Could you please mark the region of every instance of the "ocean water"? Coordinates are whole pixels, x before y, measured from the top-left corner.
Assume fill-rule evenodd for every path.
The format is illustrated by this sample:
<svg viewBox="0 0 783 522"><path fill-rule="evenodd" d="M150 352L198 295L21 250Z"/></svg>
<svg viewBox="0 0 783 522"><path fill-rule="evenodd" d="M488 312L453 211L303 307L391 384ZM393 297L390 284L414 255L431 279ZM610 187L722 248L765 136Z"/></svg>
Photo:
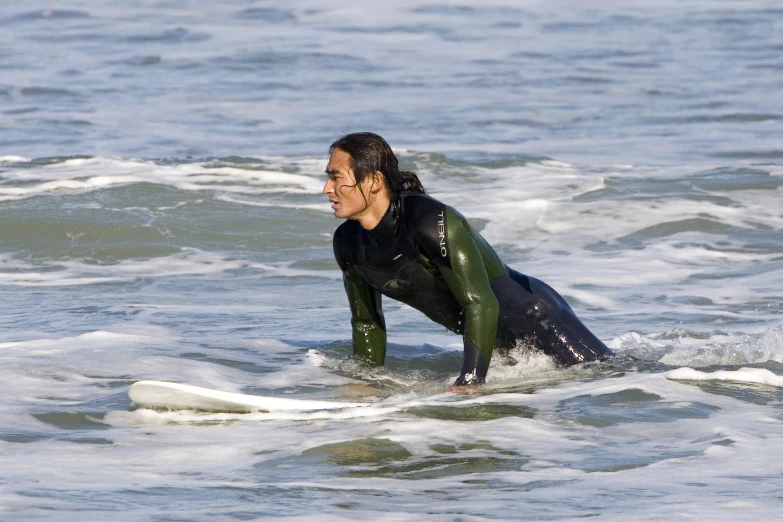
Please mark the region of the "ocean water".
<svg viewBox="0 0 783 522"><path fill-rule="evenodd" d="M783 486L783 341L783 10L772 0L614 1L398 1L351 4L305 0L288 7L263 1L74 1L62 6L36 1L0 4L0 464L1 520L396 520L771 520L779 518ZM511 267L546 281L562 293L587 325L619 354L614 360L563 369L523 346L506 359L493 361L487 386L459 394L447 389L460 370L461 340L406 306L384 300L390 343L386 368L373 369L351 360L349 310L330 244L336 221L322 192L328 144L345 132L372 130L388 138L405 168L417 171L430 193L466 215ZM356 410L227 414L137 409L126 396L130 384L149 378L224 390L284 397L370 403Z"/></svg>

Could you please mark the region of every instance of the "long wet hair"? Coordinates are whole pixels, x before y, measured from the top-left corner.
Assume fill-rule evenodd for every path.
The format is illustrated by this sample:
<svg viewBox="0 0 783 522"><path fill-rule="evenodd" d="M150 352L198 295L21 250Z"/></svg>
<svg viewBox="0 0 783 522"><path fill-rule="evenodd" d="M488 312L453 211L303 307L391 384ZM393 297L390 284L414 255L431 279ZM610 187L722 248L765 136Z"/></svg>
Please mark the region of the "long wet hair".
<svg viewBox="0 0 783 522"><path fill-rule="evenodd" d="M329 154L338 149L350 155L350 165L353 171L357 185L361 184L366 177L376 172L380 172L383 176L385 186L388 192L395 222L398 220L402 192L409 192L427 194L418 177L414 172L399 170L398 160L388 143L379 135L368 132L360 132L343 135L330 146Z"/></svg>

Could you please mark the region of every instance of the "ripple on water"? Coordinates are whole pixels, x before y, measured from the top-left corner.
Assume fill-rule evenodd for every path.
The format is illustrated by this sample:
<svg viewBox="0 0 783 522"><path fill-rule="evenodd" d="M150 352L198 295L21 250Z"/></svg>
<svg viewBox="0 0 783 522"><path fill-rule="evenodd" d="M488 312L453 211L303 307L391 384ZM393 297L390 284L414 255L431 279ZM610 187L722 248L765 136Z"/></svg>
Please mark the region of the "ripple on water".
<svg viewBox="0 0 783 522"><path fill-rule="evenodd" d="M747 149L743 150L736 150L710 153L710 155L717 158L750 160L783 160L783 149Z"/></svg>
<svg viewBox="0 0 783 522"><path fill-rule="evenodd" d="M583 425L601 428L627 423L645 422L658 423L674 422L685 419L706 419L721 408L698 402L678 402L664 401L659 395L638 389L628 389L619 392L599 395L582 395L561 401L556 411L556 416L561 419L576 422Z"/></svg>
<svg viewBox="0 0 783 522"><path fill-rule="evenodd" d="M72 98L77 97L80 95L74 91L68 89L37 86L30 87L25 87L20 90L21 95L25 97L56 98Z"/></svg>
<svg viewBox="0 0 783 522"><path fill-rule="evenodd" d="M465 406L448 406L442 405L420 406L408 408L403 412L419 417L451 421L465 421L470 422L492 420L507 417L533 418L537 410L528 407L522 406L502 404L488 404L490 403Z"/></svg>
<svg viewBox="0 0 783 522"><path fill-rule="evenodd" d="M183 27L177 27L177 28L154 32L129 35L123 39L129 43L141 44L148 43L193 43L205 41L210 39L212 35L205 33L194 33Z"/></svg>
<svg viewBox="0 0 783 522"><path fill-rule="evenodd" d="M457 446L437 444L429 448L436 453L415 459L412 454L398 443L387 439L376 439L372 438L340 442L311 448L302 453L303 457L350 468L341 472L340 476L348 478L372 478L381 477L414 480L434 479L454 476L519 469L528 460L514 452L501 450L485 442L468 443Z"/></svg>
<svg viewBox="0 0 783 522"><path fill-rule="evenodd" d="M728 396L741 401L762 406L772 403L783 407L783 389L774 386L770 386L752 383L747 383L720 381L679 381L685 384L689 384L695 386L705 392L717 395Z"/></svg>
<svg viewBox="0 0 783 522"><path fill-rule="evenodd" d="M274 23L296 22L297 18L292 11L278 8L247 8L235 14L234 17L238 19L257 21L262 21Z"/></svg>
<svg viewBox="0 0 783 522"><path fill-rule="evenodd" d="M11 18L14 22L37 21L45 20L48 21L71 20L76 19L85 19L90 17L89 12L80 10L56 9L46 9L42 10L31 11L17 15Z"/></svg>

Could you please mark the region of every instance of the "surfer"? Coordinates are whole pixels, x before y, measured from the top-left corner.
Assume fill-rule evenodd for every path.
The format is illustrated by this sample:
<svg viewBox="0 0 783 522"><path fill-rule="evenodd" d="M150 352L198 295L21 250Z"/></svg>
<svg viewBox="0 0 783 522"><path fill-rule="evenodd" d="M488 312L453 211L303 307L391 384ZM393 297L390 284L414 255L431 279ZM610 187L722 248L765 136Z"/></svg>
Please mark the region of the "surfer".
<svg viewBox="0 0 783 522"><path fill-rule="evenodd" d="M553 357L560 364L567 365L607 358L613 352L583 325L563 298L544 282L511 269L502 262L492 248L458 211L427 195L416 174L399 170L397 158L385 140L376 134L363 132L345 135L331 145L323 193L329 197L335 217L347 219L336 230L333 243L336 260L341 269L352 316L353 355L376 365L383 365L386 351L386 328L381 305L381 295L406 303L453 332L463 336L464 348L462 367L456 385L484 384L493 351L506 352L521 343L534 347Z"/></svg>

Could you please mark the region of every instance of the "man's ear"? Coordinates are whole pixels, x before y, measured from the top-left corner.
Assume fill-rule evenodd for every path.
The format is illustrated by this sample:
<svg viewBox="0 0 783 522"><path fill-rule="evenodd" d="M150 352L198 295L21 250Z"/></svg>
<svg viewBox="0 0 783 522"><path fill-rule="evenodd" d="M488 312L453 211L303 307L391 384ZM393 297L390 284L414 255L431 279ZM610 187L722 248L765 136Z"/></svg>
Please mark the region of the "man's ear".
<svg viewBox="0 0 783 522"><path fill-rule="evenodd" d="M382 172L377 171L372 174L372 181L370 189L373 193L377 193L381 191L384 185L384 178Z"/></svg>

